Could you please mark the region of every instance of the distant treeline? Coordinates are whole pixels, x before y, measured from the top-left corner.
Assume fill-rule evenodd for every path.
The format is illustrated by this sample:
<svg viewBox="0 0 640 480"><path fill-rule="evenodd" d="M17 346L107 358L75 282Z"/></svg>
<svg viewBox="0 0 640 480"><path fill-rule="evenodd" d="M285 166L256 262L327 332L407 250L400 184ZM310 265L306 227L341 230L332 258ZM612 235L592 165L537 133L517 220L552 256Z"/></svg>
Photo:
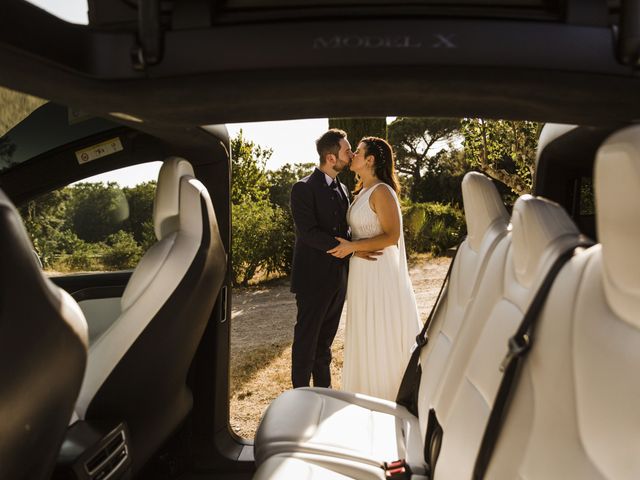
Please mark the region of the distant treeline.
<svg viewBox="0 0 640 480"><path fill-rule="evenodd" d="M61 271L83 271L133 269L145 251L156 241L152 221L153 200L155 195L156 181L150 181L133 187L122 188L116 183L80 183L45 194L19 208L36 252L46 269Z"/></svg>

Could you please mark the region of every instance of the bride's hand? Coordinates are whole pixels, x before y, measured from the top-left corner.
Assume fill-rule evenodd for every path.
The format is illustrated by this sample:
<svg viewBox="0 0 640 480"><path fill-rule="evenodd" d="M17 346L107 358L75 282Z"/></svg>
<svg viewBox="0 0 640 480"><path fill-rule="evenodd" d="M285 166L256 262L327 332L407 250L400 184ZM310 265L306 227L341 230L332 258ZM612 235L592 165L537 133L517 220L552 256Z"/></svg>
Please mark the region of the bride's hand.
<svg viewBox="0 0 640 480"><path fill-rule="evenodd" d="M345 239L338 237L334 237L340 242L336 247L326 252L333 256L339 258L343 258L347 256L352 254L355 250L353 243Z"/></svg>

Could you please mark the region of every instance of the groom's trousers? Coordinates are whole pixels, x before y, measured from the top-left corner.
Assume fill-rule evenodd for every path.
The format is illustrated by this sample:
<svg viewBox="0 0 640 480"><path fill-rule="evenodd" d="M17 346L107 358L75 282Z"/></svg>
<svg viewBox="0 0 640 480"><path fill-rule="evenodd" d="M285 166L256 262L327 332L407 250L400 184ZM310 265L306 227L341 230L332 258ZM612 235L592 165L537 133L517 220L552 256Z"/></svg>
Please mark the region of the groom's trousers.
<svg viewBox="0 0 640 480"><path fill-rule="evenodd" d="M312 376L314 386L323 387L331 387L330 365L332 357L331 346L337 331L346 295L346 269L344 269L344 277L332 290L321 292L302 292L296 293L296 300L298 312L294 333L294 340L292 348L292 383L294 388L309 386Z"/></svg>

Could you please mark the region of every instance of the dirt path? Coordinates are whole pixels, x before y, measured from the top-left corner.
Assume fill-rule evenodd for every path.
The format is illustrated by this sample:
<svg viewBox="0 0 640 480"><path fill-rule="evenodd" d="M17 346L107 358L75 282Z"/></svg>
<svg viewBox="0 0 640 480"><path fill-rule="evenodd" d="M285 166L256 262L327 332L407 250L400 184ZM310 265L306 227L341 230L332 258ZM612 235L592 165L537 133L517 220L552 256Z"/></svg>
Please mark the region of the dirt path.
<svg viewBox="0 0 640 480"><path fill-rule="evenodd" d="M259 286L234 290L232 303L231 363L231 400L230 415L232 428L240 435L247 438L253 438L260 419L268 404L281 393L290 387L291 346L296 311L295 298L289 291L289 281L282 280ZM410 272L419 308L424 321L430 310L446 273L450 259L420 256L410 265ZM346 313L344 309L339 329L332 348L334 356L332 364L332 375L334 388L339 388L343 356L344 328Z"/></svg>

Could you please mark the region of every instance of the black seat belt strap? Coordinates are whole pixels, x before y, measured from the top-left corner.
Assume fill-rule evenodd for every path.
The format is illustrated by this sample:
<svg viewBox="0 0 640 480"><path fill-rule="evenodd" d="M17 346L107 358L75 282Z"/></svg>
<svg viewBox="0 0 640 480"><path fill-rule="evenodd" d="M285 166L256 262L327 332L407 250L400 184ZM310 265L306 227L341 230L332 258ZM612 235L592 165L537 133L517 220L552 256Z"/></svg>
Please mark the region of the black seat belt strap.
<svg viewBox="0 0 640 480"><path fill-rule="evenodd" d="M561 269L574 254L576 248L592 246L592 242L584 241L568 250L559 256L553 264L548 272L530 305L516 333L508 341L508 351L500 367L503 375L482 440L478 455L475 463L472 480L482 480L488 467L507 413L509 403L514 386L518 380L520 371L526 356L531 347L536 323L554 281Z"/></svg>
<svg viewBox="0 0 640 480"><path fill-rule="evenodd" d="M428 342L428 331L437 310L443 291L448 283L457 254L464 240L464 238L457 247L450 263L446 274L436 299L421 331L417 336L415 345L402 379L396 399L396 403L406 407L413 415L418 416L417 395L421 373L421 368L419 364L420 353L422 349Z"/></svg>

